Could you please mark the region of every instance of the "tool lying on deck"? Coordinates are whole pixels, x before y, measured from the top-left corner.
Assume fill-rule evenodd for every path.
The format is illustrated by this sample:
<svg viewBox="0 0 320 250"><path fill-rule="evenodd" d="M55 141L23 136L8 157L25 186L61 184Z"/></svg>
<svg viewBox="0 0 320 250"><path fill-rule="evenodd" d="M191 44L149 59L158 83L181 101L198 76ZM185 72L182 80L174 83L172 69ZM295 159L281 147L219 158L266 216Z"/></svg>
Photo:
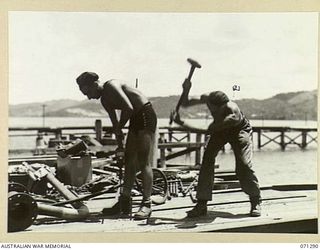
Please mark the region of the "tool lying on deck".
<svg viewBox="0 0 320 250"><path fill-rule="evenodd" d="M75 201L70 204L73 208L59 207L55 207L51 205L43 204L38 203L38 208L39 214L53 216L62 218L67 219L80 219L85 218L89 215L89 211L87 207L80 201ZM34 169L30 164L24 163L25 166L28 166L30 171L28 173L31 178L35 181L38 181L43 178L47 178L45 179L67 200L73 200L79 197L72 192L52 174L50 170L46 165L42 165L39 169Z"/></svg>
<svg viewBox="0 0 320 250"><path fill-rule="evenodd" d="M118 165L124 163L117 159L118 175L119 180L107 175L107 171L104 171L106 175L102 183L94 183L98 186L91 186L94 182L90 182L78 187L66 186L55 177L49 166L42 164L33 164L23 163L23 168L26 172L28 176L35 183L44 180L54 188L49 191L53 192L54 198L51 193L51 198L48 199L44 197L38 198L36 194L28 193L28 189L22 185L10 183L9 187L8 206L8 232L23 231L32 225L38 215L45 215L67 220L85 220L91 216L89 209L83 202L95 197L108 193L112 190L119 189L123 184L121 176L122 174L122 168ZM162 204L166 201L168 193L168 186L166 178L162 171L158 169L153 169L154 176L152 190L152 202L155 204ZM137 172L136 183L137 190L142 194L141 172ZM78 196L78 190L85 189L81 192L90 192L89 194ZM65 199L60 200L61 196ZM94 188L90 191L90 187Z"/></svg>
<svg viewBox="0 0 320 250"><path fill-rule="evenodd" d="M37 165L30 165L25 162L23 164L30 178L35 181L39 181L44 178L67 200L75 200L69 204L73 207L72 208L66 207L59 207L47 204L36 202L31 195L26 192L23 192L21 186L11 184L11 187L9 184L8 209L8 230L9 232L25 230L27 228L31 225L38 215L45 215L57 217L65 219L83 219L89 216L89 211L87 207L81 201L77 201L78 196L72 192L51 173L50 167L43 164Z"/></svg>

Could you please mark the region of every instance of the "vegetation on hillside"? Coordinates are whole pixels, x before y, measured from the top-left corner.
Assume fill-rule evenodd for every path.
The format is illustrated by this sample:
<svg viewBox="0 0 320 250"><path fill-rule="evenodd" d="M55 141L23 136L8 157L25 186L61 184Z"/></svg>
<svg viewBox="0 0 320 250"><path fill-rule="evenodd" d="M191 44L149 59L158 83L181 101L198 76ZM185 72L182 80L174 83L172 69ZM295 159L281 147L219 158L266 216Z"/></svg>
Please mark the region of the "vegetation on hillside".
<svg viewBox="0 0 320 250"><path fill-rule="evenodd" d="M303 119L313 120L317 120L317 90L312 91L305 91L285 93L281 93L267 99L262 100L252 99L242 99L236 101L247 117L251 119L276 119L299 120L305 120ZM75 101L73 100L56 100L43 103L34 103L15 105L9 105L9 116L21 116L34 117L43 115L43 105L45 105L45 115L55 117L95 117L106 116L106 112L101 105L100 101L94 100ZM159 97L153 97L149 100L151 101L159 118L168 118L171 110L174 109L180 96L174 95L175 96ZM205 105L200 105L187 108L181 110L181 116L188 118L206 118L209 116L208 111Z"/></svg>

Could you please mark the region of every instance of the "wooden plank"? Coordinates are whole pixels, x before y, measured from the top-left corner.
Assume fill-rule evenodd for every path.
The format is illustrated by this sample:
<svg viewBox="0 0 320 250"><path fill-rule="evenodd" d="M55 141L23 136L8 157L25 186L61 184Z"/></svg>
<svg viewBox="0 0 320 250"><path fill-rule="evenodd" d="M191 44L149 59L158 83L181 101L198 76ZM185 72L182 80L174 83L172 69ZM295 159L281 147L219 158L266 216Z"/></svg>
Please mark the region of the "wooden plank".
<svg viewBox="0 0 320 250"><path fill-rule="evenodd" d="M34 232L208 232L229 230L229 232L236 232L240 229L244 229L252 227L256 228L256 233L265 231L268 227L272 230L276 230L276 228L287 223L287 226L281 229L284 232L292 230L292 223L298 223L314 221L317 216L317 211L316 192L292 192L264 191L262 196L267 198L262 201L262 216L257 218L249 217L248 214L250 207L247 196L241 192L231 195L214 195L215 202L209 202L208 215L200 218L192 219L186 218L186 211L190 209L194 205L188 197L184 198L175 198L163 205L157 206L153 206L153 212L152 219L147 225L145 221L137 221L111 216L102 218L98 216L90 218L83 222L67 222L56 218L56 224L52 220L47 224L42 220L37 221L41 224L31 226L25 233ZM102 209L108 203L104 200L91 202L89 206L91 210L96 209L96 212ZM138 208L137 204L134 206L134 213ZM112 200L107 201L111 204Z"/></svg>
<svg viewBox="0 0 320 250"><path fill-rule="evenodd" d="M169 154L165 156L165 160L169 160L182 156L186 154L188 154L196 150L198 148L189 148L184 150L183 150Z"/></svg>
<svg viewBox="0 0 320 250"><path fill-rule="evenodd" d="M187 148L198 148L205 145L205 143L201 143L197 142L198 143L182 142L169 142L165 143L159 143L158 146L159 149L176 148L186 147Z"/></svg>

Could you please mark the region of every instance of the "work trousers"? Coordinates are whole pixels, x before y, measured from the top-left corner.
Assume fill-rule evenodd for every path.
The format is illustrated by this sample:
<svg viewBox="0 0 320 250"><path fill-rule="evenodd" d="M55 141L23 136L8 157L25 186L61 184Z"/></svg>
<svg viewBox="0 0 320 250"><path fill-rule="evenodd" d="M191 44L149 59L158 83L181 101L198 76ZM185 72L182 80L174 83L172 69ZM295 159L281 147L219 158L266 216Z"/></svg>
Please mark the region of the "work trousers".
<svg viewBox="0 0 320 250"><path fill-rule="evenodd" d="M226 143L230 143L234 153L236 166L235 169L236 175L240 183L242 190L252 198L260 198L260 191L257 177L252 169L252 128L236 131L227 131L217 134L211 135L205 149L200 170L197 191L197 200L212 200L212 193L214 181L214 171L215 159L218 153Z"/></svg>

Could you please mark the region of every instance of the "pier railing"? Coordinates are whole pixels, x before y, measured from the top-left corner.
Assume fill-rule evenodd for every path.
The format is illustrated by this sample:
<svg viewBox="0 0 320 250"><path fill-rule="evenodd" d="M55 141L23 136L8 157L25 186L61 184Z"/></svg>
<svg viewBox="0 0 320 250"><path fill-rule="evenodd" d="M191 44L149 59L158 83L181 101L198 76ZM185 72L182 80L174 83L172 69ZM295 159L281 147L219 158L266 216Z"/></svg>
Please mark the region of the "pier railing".
<svg viewBox="0 0 320 250"><path fill-rule="evenodd" d="M291 144L296 145L303 149L307 147L307 145L313 142L317 143L317 128L302 128L280 127L253 127L253 132L257 133L257 145L259 149L272 142L278 144L283 151L287 146ZM263 144L262 141L263 137L267 139Z"/></svg>
<svg viewBox="0 0 320 250"><path fill-rule="evenodd" d="M194 153L194 164L196 165L200 164L203 148L207 139L208 135L206 131L201 129L197 130L188 130L184 128L167 126L167 127L159 127L159 138L158 142L159 156L159 163L161 167L165 167L168 160ZM106 141L115 143L115 138L112 127L102 126L101 120L97 120L94 126L84 126L62 127L53 128L49 127L15 127L9 128L9 136L33 136L35 137L41 133L50 138L51 142L55 143L71 141L78 136L87 136L93 138L95 142L104 144ZM281 150L285 150L288 145L295 145L304 150L310 143L317 143L317 128L302 128L280 127L274 127L256 126L253 127L254 139L253 143L260 149L272 143L280 146ZM127 133L127 127L123 130Z"/></svg>

